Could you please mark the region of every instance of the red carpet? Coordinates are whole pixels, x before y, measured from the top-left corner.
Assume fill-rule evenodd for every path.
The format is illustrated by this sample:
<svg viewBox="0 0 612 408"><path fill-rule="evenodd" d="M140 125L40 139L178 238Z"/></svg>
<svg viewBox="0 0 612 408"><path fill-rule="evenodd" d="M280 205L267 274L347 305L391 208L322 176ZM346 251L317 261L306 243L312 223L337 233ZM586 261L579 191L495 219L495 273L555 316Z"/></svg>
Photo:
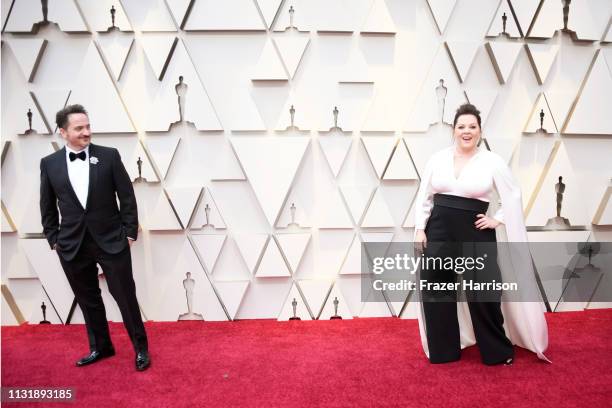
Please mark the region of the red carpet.
<svg viewBox="0 0 612 408"><path fill-rule="evenodd" d="M532 353L518 348L514 366L482 366L476 347L464 350L461 362L444 365L430 365L421 350L416 321L393 319L361 319L338 321L284 322L271 321L147 323L151 346L152 367L144 373L135 372L131 346L122 325L112 323L111 330L117 355L90 366L78 368L73 363L87 352L84 326L27 325L2 328L2 386L30 386L75 387L77 400L69 404L18 403L5 406L138 407L312 407L323 406L472 407L477 406L604 407L612 405L612 310L595 311L548 314L551 343L547 354L554 364L541 363Z"/></svg>

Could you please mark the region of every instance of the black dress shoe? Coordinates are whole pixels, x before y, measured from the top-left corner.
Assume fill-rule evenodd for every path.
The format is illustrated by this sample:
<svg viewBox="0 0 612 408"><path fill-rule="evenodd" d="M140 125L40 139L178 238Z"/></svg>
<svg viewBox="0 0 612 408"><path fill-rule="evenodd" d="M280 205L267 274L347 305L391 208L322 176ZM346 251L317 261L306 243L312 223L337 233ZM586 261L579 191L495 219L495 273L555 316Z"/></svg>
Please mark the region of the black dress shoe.
<svg viewBox="0 0 612 408"><path fill-rule="evenodd" d="M139 371L143 371L147 369L149 367L151 362L150 357L147 351L141 351L137 353L135 362L136 370Z"/></svg>
<svg viewBox="0 0 612 408"><path fill-rule="evenodd" d="M88 356L84 357L78 361L77 360L76 366L83 366L94 363L104 358L114 356L116 351L113 349L108 349L99 351L94 349Z"/></svg>

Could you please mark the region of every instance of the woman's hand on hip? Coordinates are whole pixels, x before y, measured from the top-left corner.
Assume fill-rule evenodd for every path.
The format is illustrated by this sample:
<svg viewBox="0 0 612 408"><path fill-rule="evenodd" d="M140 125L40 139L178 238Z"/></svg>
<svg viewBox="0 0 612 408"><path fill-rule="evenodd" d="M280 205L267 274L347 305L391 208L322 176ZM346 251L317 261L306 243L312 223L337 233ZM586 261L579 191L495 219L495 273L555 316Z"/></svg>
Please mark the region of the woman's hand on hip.
<svg viewBox="0 0 612 408"><path fill-rule="evenodd" d="M474 223L476 228L480 230L489 229L495 229L500 223L501 222L493 218L489 217L484 214L478 214L477 216L478 220Z"/></svg>
<svg viewBox="0 0 612 408"><path fill-rule="evenodd" d="M427 238L425 233L424 230L419 229L416 231L415 242L415 246L416 250L422 253L427 246Z"/></svg>

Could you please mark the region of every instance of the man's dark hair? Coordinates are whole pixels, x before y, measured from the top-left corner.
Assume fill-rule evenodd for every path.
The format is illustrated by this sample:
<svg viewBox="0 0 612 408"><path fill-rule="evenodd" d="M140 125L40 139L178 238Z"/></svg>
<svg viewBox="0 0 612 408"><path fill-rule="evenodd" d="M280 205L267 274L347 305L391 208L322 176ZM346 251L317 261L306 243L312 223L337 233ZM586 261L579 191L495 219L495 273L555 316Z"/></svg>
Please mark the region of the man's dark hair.
<svg viewBox="0 0 612 408"><path fill-rule="evenodd" d="M480 112L474 105L467 103L462 105L457 109L454 119L453 126L455 128L458 118L461 116L466 114L475 116L477 120L479 128L481 128L481 121Z"/></svg>
<svg viewBox="0 0 612 408"><path fill-rule="evenodd" d="M67 129L68 122L70 114L81 113L87 115L88 113L82 105L78 104L73 104L67 106L61 110L56 113L56 123L59 128Z"/></svg>

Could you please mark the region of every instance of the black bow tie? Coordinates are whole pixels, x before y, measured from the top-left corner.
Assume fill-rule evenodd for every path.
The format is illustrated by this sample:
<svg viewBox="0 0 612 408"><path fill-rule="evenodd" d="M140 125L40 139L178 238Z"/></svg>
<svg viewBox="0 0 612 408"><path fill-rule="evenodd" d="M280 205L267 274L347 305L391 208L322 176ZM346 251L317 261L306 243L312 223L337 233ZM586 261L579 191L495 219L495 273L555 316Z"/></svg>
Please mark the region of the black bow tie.
<svg viewBox="0 0 612 408"><path fill-rule="evenodd" d="M82 160L85 161L86 157L86 152L84 151L82 151L78 153L71 152L69 153L69 157L71 162L77 159L77 158Z"/></svg>

